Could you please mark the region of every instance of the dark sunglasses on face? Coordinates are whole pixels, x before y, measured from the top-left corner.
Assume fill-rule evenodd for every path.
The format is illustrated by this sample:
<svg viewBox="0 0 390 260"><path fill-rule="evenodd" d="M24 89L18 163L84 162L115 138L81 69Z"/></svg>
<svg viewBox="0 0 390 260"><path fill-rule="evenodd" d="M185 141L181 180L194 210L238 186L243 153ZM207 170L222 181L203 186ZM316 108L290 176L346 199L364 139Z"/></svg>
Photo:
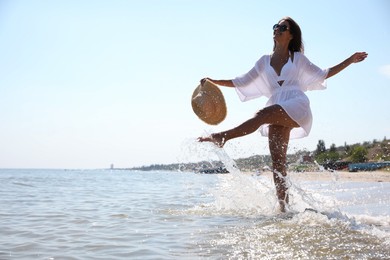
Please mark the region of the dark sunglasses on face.
<svg viewBox="0 0 390 260"><path fill-rule="evenodd" d="M285 32L287 29L288 31L288 29L287 25L283 25L275 24L273 27L273 29L274 31L278 29L279 29L280 32Z"/></svg>

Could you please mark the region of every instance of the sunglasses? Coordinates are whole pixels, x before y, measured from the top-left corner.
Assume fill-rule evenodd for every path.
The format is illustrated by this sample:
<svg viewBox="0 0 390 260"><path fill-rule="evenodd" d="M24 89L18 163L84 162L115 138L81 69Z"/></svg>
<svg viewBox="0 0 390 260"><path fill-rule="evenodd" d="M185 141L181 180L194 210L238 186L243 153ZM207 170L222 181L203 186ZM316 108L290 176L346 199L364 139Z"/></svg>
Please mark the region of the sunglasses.
<svg viewBox="0 0 390 260"><path fill-rule="evenodd" d="M289 30L287 26L288 25L283 25L275 24L273 27L273 29L274 31L278 29L279 29L280 32L286 32L284 31Z"/></svg>

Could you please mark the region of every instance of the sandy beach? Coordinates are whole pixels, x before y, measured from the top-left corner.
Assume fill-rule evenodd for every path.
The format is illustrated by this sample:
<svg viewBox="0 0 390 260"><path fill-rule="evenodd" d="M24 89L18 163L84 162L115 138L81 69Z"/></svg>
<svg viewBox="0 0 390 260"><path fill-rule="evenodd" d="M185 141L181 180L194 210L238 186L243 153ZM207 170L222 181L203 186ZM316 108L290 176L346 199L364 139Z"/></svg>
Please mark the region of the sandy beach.
<svg viewBox="0 0 390 260"><path fill-rule="evenodd" d="M334 172L324 171L322 172L289 172L288 175L292 180L299 180L316 181L314 180L323 181L331 181L336 180L340 181L363 182L390 182L390 171L379 171L357 172L350 172L342 171ZM272 177L272 172L263 172L259 175L270 177Z"/></svg>

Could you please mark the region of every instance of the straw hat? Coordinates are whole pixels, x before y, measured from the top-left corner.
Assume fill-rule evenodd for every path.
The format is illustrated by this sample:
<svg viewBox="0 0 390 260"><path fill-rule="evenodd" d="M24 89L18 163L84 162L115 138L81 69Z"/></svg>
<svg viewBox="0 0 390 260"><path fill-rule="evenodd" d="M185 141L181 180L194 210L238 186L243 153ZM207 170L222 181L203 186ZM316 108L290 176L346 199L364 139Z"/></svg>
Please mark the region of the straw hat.
<svg viewBox="0 0 390 260"><path fill-rule="evenodd" d="M192 96L192 106L193 110L198 117L207 124L216 125L223 121L225 119L227 112L225 101L223 95L221 91L215 84L208 80L206 80L203 84L199 85L195 90Z"/></svg>

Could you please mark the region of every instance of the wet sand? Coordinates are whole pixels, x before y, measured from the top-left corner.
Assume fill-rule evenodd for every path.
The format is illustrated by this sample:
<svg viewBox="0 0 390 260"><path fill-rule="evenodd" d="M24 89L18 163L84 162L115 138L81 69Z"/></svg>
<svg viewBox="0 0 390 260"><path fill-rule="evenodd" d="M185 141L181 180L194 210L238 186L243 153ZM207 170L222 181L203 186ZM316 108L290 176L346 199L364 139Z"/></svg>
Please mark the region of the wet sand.
<svg viewBox="0 0 390 260"><path fill-rule="evenodd" d="M334 172L325 171L321 172L289 172L288 175L292 180L311 181L331 181L336 180L340 181L363 182L390 182L390 171L378 171L358 172L354 172L340 171ZM272 173L268 171L269 172L263 172L259 174L263 176L272 177Z"/></svg>

